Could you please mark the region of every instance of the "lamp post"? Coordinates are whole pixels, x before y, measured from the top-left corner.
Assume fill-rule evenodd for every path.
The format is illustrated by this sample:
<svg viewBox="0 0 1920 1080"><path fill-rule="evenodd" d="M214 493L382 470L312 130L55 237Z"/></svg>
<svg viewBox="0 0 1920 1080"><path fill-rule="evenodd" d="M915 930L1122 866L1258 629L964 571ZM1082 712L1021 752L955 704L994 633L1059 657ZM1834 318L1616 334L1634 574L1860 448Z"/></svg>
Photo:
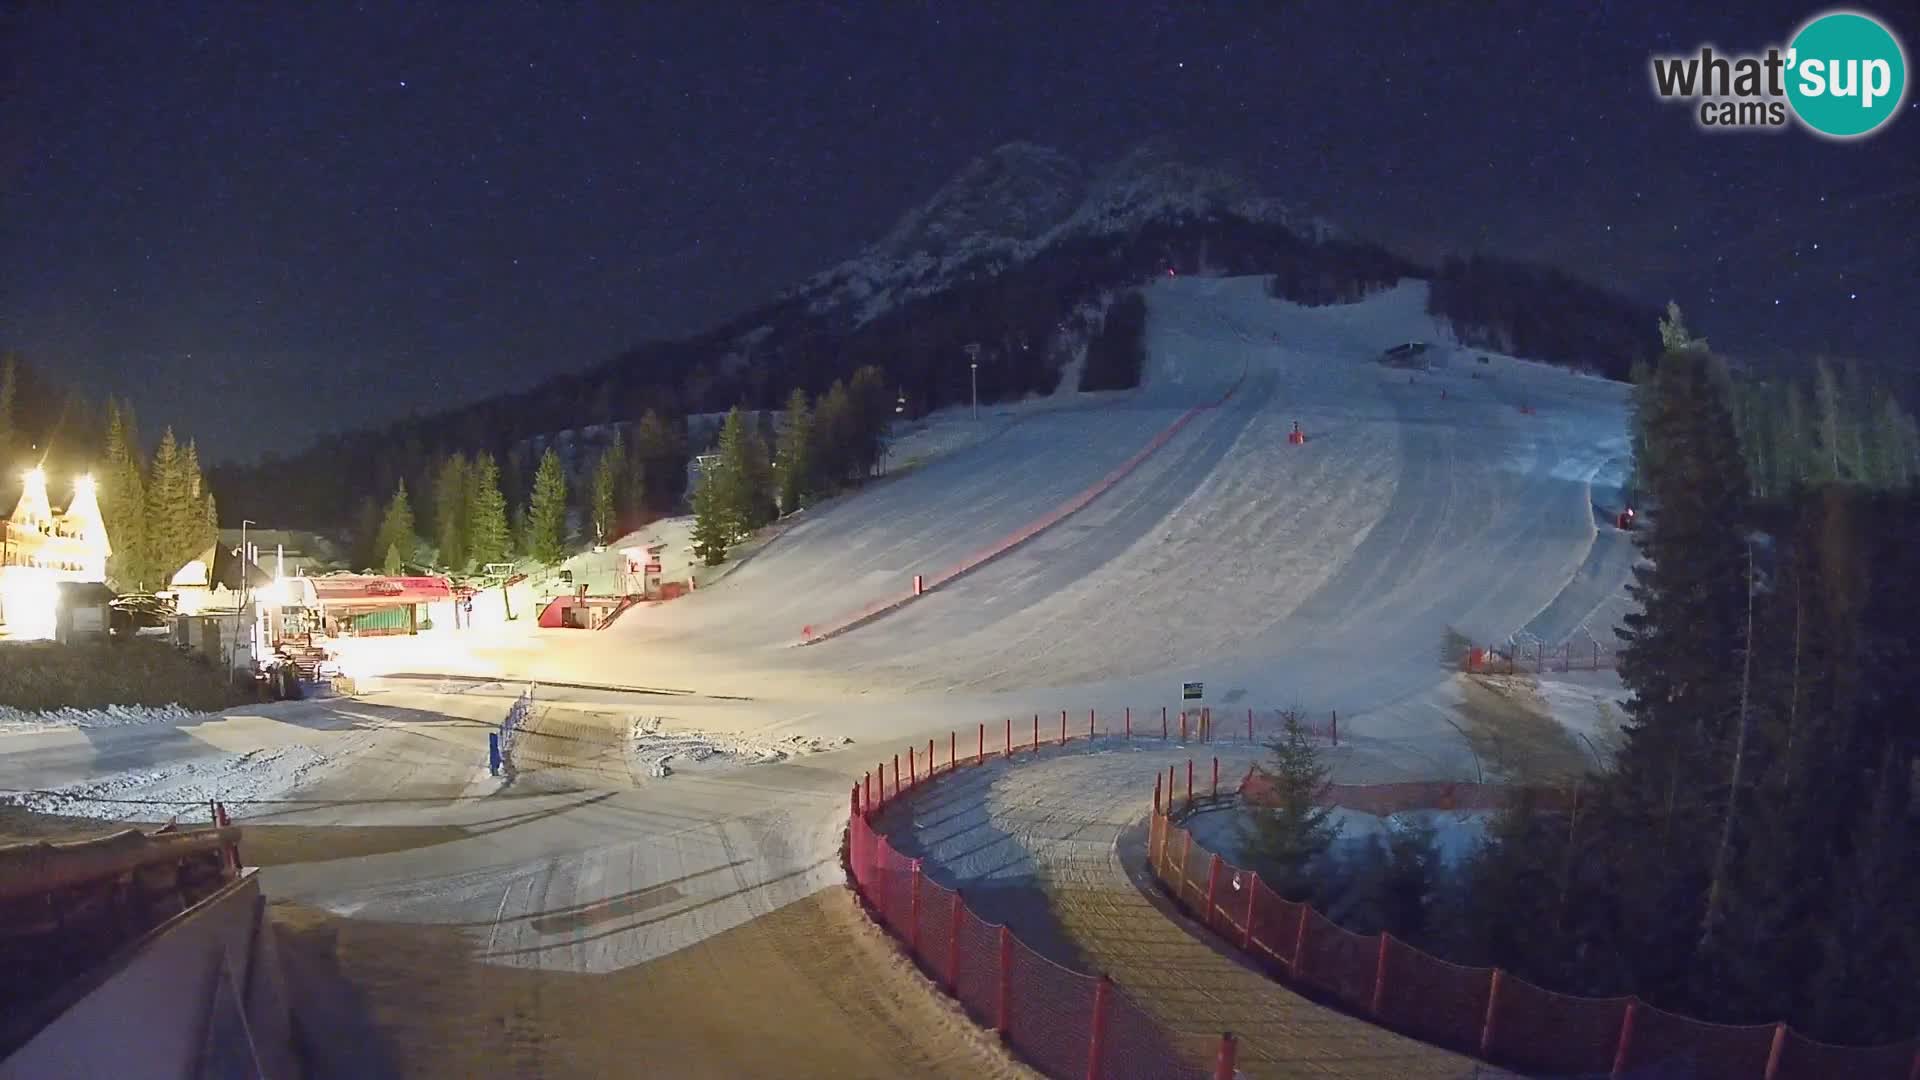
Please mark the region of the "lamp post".
<svg viewBox="0 0 1920 1080"><path fill-rule="evenodd" d="M978 418L978 407L977 374L978 364L977 360L981 347L977 342L968 344L965 349L969 357L972 394L972 417L976 422Z"/></svg>
<svg viewBox="0 0 1920 1080"><path fill-rule="evenodd" d="M238 658L239 636L242 619L246 616L250 581L247 571L248 562L247 553L247 528L254 523L251 519L243 519L241 525L242 541L239 551L239 602L236 612L232 648L229 660L229 677L231 683L233 669ZM209 567L209 577L213 577L213 567ZM250 639L249 644L249 655L251 656L252 644Z"/></svg>

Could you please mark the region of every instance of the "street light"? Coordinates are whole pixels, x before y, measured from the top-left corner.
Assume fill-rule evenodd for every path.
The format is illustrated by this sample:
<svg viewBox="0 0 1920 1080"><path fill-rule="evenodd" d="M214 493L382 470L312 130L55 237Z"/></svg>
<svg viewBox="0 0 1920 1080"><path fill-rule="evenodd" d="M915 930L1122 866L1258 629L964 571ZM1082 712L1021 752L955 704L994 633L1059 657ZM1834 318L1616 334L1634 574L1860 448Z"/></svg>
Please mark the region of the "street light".
<svg viewBox="0 0 1920 1080"><path fill-rule="evenodd" d="M972 392L972 417L976 422L978 418L978 407L977 374L978 364L977 360L981 346L977 343L970 343L964 348L970 359L970 369Z"/></svg>

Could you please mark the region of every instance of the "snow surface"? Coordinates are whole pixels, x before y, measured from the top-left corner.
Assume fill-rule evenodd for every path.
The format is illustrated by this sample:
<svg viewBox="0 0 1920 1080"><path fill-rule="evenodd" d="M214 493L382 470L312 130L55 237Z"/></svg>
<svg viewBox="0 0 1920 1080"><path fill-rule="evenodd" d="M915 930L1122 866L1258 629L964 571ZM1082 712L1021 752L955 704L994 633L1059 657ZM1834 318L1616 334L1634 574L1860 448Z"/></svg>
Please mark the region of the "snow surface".
<svg viewBox="0 0 1920 1080"><path fill-rule="evenodd" d="M246 709L190 720L0 734L0 791L57 791L96 798L228 799L243 822L444 827L448 837L427 847L266 870L271 894L376 919L464 926L487 964L608 972L672 952L843 880L837 858L852 783L893 753L1028 713L1176 704L1181 680L1204 680L1210 706L1340 710L1342 780L1472 779L1474 760L1452 724L1455 674L1438 660L1447 626L1492 641L1550 623L1602 634L1631 561L1596 540L1595 491L1624 436L1625 388L1504 357L1413 376L1371 362L1382 348L1410 339L1448 340L1424 310L1425 286L1411 282L1357 304L1308 309L1268 298L1260 279L1177 279L1149 289L1149 370L1140 390L991 410L978 424L948 414L926 424L921 463L817 508L686 598L629 610L607 631L541 630L516 596L514 623L359 643L344 660L361 697ZM629 758L630 716L666 716L715 745L776 748L789 756L744 769L580 783L484 782L486 739L529 679L547 720L569 712L617 766ZM1113 489L1035 539L891 615L827 643L796 649L801 629L898 592L1011 535L1101 479L1189 410L1239 387L1225 406L1203 412ZM1067 772L1035 773L1030 781L1063 800L1108 796L1098 829L1143 812L1154 773L1181 752L1105 746ZM1100 843L1067 813L1046 843ZM1310 441L1287 444L1297 419Z"/></svg>
<svg viewBox="0 0 1920 1080"><path fill-rule="evenodd" d="M25 711L0 705L0 732L25 732L54 730L64 728L86 728L187 721L202 718L205 714L174 705L154 707L121 705L111 705L101 709L65 709L45 711Z"/></svg>

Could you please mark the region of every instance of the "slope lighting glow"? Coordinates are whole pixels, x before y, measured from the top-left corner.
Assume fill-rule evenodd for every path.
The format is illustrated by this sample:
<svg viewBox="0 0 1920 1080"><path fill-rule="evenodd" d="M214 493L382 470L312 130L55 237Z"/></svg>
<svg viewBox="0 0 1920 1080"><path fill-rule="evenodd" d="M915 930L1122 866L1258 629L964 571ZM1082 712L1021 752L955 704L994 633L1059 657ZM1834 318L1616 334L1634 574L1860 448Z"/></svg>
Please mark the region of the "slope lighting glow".
<svg viewBox="0 0 1920 1080"><path fill-rule="evenodd" d="M4 612L6 632L10 638L31 640L52 638L56 623L57 589L53 581L38 574L0 574L0 611Z"/></svg>

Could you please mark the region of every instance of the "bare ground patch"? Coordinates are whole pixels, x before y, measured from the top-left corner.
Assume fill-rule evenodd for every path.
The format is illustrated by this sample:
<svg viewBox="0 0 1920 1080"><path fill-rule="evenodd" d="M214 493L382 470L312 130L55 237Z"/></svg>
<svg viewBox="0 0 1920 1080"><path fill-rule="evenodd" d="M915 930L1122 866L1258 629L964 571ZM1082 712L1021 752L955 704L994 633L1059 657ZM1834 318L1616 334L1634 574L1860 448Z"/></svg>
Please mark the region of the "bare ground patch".
<svg viewBox="0 0 1920 1080"><path fill-rule="evenodd" d="M983 1078L1032 1076L934 991L840 889L819 893L656 961L603 976L488 965L475 958L475 941L452 928L364 921L290 904L274 904L273 914L314 1076L423 1076L928 1077Z"/></svg>
<svg viewBox="0 0 1920 1080"><path fill-rule="evenodd" d="M1572 780L1594 767L1593 754L1581 745L1578 738L1557 721L1531 674L1501 675L1462 675L1457 677L1463 700L1457 708L1462 732L1481 765L1486 780L1522 784L1549 784Z"/></svg>

